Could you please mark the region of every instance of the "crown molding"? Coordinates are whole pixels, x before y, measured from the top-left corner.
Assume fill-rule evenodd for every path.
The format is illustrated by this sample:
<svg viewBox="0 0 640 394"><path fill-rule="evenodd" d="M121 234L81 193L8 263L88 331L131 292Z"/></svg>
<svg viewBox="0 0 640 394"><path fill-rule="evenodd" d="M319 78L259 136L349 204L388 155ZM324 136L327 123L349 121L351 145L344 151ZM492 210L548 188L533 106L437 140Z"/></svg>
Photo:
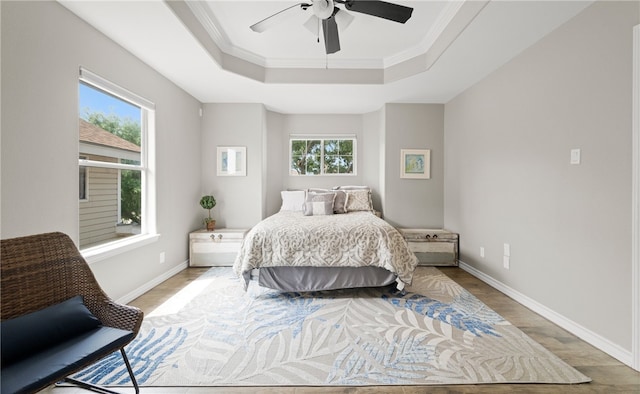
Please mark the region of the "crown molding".
<svg viewBox="0 0 640 394"><path fill-rule="evenodd" d="M184 1L187 6L209 35L213 41L221 51L227 54L250 62L263 67L268 66L265 58L257 54L234 45L221 27L219 22L205 3L201 1Z"/></svg>
<svg viewBox="0 0 640 394"><path fill-rule="evenodd" d="M263 67L272 68L317 69L329 68L352 69L382 69L382 61L379 59L337 59L328 57L324 59L314 58L316 59L298 59L294 61L290 59L281 59L275 58L266 60Z"/></svg>
<svg viewBox="0 0 640 394"><path fill-rule="evenodd" d="M466 0L450 1L437 17L435 23L418 45L390 57L361 59L327 56L323 58L267 58L254 52L235 46L223 29L206 1L165 0L165 4L173 11L220 67L228 71L265 83L344 83L348 80L355 84L385 84L400 80L429 70L452 43L485 6L490 0Z"/></svg>
<svg viewBox="0 0 640 394"><path fill-rule="evenodd" d="M449 2L442 11L431 28L421 42L417 46L413 47L394 55L387 57L383 59L383 68L387 68L421 55L427 52L434 44L443 33L447 27L458 13L465 3L471 0L460 0L462 1Z"/></svg>
<svg viewBox="0 0 640 394"><path fill-rule="evenodd" d="M256 53L234 45L230 38L226 35L219 22L204 1L184 1L188 7L222 52L265 68L286 68L299 69L318 68L365 69L384 69L404 62L421 55L428 51L438 39L461 9L463 5L472 0L450 1L437 18L433 26L419 44L401 52L385 58L365 59L340 59L268 58Z"/></svg>

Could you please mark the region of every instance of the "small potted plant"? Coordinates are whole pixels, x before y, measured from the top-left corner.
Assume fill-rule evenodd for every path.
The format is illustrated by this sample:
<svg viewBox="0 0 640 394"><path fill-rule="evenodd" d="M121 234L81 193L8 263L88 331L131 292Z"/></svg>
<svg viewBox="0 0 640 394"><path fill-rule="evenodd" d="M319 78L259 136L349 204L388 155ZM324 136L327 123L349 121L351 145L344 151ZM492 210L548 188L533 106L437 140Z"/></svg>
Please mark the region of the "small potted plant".
<svg viewBox="0 0 640 394"><path fill-rule="evenodd" d="M200 203L201 207L208 210L208 217L203 220L206 225L206 229L209 231L214 231L216 221L211 218L211 209L215 207L216 203L215 198L211 195L206 195L201 198Z"/></svg>

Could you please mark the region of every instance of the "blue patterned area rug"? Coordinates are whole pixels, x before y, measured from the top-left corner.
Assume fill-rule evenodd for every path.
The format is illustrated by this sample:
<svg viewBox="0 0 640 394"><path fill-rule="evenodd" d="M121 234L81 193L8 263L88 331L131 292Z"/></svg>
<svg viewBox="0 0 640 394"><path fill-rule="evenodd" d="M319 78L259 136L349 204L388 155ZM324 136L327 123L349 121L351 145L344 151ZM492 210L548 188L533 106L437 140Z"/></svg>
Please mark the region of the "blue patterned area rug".
<svg viewBox="0 0 640 394"><path fill-rule="evenodd" d="M146 317L139 335L126 349L137 378L141 386L333 386L523 383L545 383L568 384L586 382L591 380L541 346L435 268L419 267L406 295L401 295L394 288L347 290L301 294L277 292L259 287L252 281L247 293L230 268L212 268ZM108 386L130 384L120 356L116 353L75 377Z"/></svg>

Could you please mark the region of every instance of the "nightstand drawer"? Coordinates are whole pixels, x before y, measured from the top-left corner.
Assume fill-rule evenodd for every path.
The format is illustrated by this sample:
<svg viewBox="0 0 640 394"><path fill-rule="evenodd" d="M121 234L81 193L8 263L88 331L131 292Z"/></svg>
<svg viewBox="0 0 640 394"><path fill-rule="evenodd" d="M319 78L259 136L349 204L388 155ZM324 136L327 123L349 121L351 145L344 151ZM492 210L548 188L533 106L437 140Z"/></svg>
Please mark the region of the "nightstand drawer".
<svg viewBox="0 0 640 394"><path fill-rule="evenodd" d="M420 265L455 265L456 261L455 244L450 242L416 242L408 241L409 249L417 256Z"/></svg>
<svg viewBox="0 0 640 394"><path fill-rule="evenodd" d="M458 266L458 253L459 249L458 238L458 234L440 229L398 229L403 235L410 249L417 257L420 265L451 266Z"/></svg>
<svg viewBox="0 0 640 394"><path fill-rule="evenodd" d="M240 249L244 236L248 230L244 229L218 229L212 232L201 230L190 233L189 251L190 261L190 266L231 266L233 263Z"/></svg>

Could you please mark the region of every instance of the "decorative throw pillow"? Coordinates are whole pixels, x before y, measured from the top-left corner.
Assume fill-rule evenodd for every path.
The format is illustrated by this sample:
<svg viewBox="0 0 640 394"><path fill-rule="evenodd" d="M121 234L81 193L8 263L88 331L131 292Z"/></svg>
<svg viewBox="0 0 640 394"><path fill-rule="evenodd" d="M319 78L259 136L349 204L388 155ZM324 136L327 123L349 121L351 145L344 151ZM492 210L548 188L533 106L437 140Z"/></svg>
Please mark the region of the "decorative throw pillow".
<svg viewBox="0 0 640 394"><path fill-rule="evenodd" d="M345 208L346 208L346 212L361 211L372 211L373 209L371 194L370 190L348 190L346 192L347 196Z"/></svg>
<svg viewBox="0 0 640 394"><path fill-rule="evenodd" d="M304 206L304 215L308 216L317 215L333 215L333 206L335 197L335 193L324 193L308 192L306 198Z"/></svg>
<svg viewBox="0 0 640 394"><path fill-rule="evenodd" d="M297 190L295 191L281 191L282 205L280 211L302 211L305 201L305 190Z"/></svg>
<svg viewBox="0 0 640 394"><path fill-rule="evenodd" d="M308 194L308 192L321 193L331 193L335 194L334 204L333 209L335 214L343 214L347 212L345 208L346 200L346 192L341 190L337 190L337 187L330 190L328 189L311 188L306 190Z"/></svg>
<svg viewBox="0 0 640 394"><path fill-rule="evenodd" d="M65 301L34 312L11 319L5 320L0 323L1 341L1 359L3 366L12 364L27 356L59 344L79 335L99 327L101 323L98 318L93 315L84 304L82 296L78 295Z"/></svg>
<svg viewBox="0 0 640 394"><path fill-rule="evenodd" d="M339 214L347 213L346 206L347 195L345 191L339 190L334 190L333 192L335 195L334 205L333 210L334 208L334 213Z"/></svg>

